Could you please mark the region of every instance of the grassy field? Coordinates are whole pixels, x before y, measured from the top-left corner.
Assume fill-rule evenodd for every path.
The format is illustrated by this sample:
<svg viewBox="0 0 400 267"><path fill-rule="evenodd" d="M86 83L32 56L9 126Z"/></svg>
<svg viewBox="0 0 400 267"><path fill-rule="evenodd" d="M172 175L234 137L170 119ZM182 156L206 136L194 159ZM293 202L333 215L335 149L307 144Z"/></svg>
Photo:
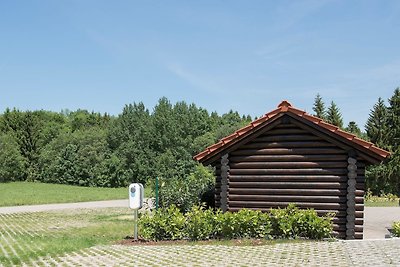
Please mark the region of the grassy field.
<svg viewBox="0 0 400 267"><path fill-rule="evenodd" d="M398 200L396 201L383 200L381 201L365 201L365 206L370 207L397 207L399 206L399 202Z"/></svg>
<svg viewBox="0 0 400 267"><path fill-rule="evenodd" d="M370 207L398 207L400 199L394 195L389 194L391 195L389 196L367 196L365 200L365 206Z"/></svg>
<svg viewBox="0 0 400 267"><path fill-rule="evenodd" d="M0 215L0 265L10 266L15 264L19 265L23 262L27 263L31 260L46 256L55 257L71 252L76 251L96 245L109 244L122 239L133 232L132 211L128 209L100 209L98 210L72 210L60 212L36 213L31 213Z"/></svg>
<svg viewBox="0 0 400 267"><path fill-rule="evenodd" d="M0 206L34 205L37 204L62 203L80 202L102 200L123 199L128 198L128 188L105 188L85 187L64 185L26 182L13 182L11 183L0 183ZM145 197L152 196L150 191L147 187L145 190Z"/></svg>

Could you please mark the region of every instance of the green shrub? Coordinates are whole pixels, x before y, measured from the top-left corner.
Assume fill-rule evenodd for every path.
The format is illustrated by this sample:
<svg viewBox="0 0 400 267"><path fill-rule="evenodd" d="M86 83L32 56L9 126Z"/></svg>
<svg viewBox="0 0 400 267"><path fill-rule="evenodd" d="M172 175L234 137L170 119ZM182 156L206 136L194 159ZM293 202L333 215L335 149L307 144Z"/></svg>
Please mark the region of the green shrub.
<svg viewBox="0 0 400 267"><path fill-rule="evenodd" d="M400 237L400 221L396 221L398 222L393 222L392 227L392 232L394 236L399 237Z"/></svg>
<svg viewBox="0 0 400 267"><path fill-rule="evenodd" d="M139 226L140 232L142 237L149 240L176 240L184 238L185 217L175 205L171 205L170 207L164 209L160 209L153 212L153 214L148 213L141 216L139 220Z"/></svg>
<svg viewBox="0 0 400 267"><path fill-rule="evenodd" d="M235 228L236 218L235 213L227 212L223 213L219 210L218 209L218 214L216 220L217 236L218 238L222 238L231 239L235 237Z"/></svg>
<svg viewBox="0 0 400 267"><path fill-rule="evenodd" d="M215 237L216 231L216 219L220 213L215 214L212 209L205 209L200 206L193 206L189 212L185 214L186 218L185 227L185 236L191 240L205 240L210 239Z"/></svg>
<svg viewBox="0 0 400 267"><path fill-rule="evenodd" d="M199 164L196 167L194 172L192 173L185 179L176 178L166 179L165 180L161 179L160 196L160 203L161 207L167 207L171 205L175 205L183 212L189 211L192 207L196 205L200 205L201 196L210 189L214 187L214 178L213 174L210 169Z"/></svg>
<svg viewBox="0 0 400 267"><path fill-rule="evenodd" d="M332 231L332 216L330 215L323 217L319 217L315 210L299 210L295 205L291 204L287 208L283 209L274 209L270 211L273 231L272 234L277 237L284 238L297 238L301 237L304 238L319 239L330 236Z"/></svg>
<svg viewBox="0 0 400 267"><path fill-rule="evenodd" d="M247 209L243 209L235 213L228 212L224 213L220 213L217 219L217 230L218 228L217 236L221 238L231 239L232 238L261 238L268 237L272 230L270 221L269 214Z"/></svg>
<svg viewBox="0 0 400 267"><path fill-rule="evenodd" d="M178 239L205 240L215 238L231 239L236 238L301 238L318 239L329 237L332 231L332 221L330 216L320 218L314 210L300 210L293 205L289 205L286 209L276 209L266 213L258 211L243 209L237 212L228 212L222 213L219 209L215 212L210 209L205 209L199 206L193 206L186 214L182 214L176 206L172 205L168 208L162 208L152 214L146 214L141 217L139 221L141 234L143 238L151 240L173 240Z"/></svg>

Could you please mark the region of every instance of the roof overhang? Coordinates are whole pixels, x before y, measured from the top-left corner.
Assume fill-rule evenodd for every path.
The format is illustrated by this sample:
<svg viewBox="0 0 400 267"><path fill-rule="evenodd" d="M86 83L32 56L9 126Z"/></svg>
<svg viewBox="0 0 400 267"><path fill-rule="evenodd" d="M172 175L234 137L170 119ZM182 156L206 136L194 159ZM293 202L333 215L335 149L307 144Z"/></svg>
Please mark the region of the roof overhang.
<svg viewBox="0 0 400 267"><path fill-rule="evenodd" d="M278 108L266 114L260 118L254 121L230 135L222 139L217 143L209 147L192 158L206 165L210 164L219 159L222 155L233 151L245 143L265 132L271 129L282 122L281 120L284 116L289 117L292 122L302 128L304 128L316 135L333 143L345 150L350 154L355 154L363 159L368 163L376 164L386 159L391 153L377 147L373 144L359 138L353 134L346 132L335 126L325 122L321 119L310 115L303 111L292 107L290 103L286 101L282 101L278 106Z"/></svg>

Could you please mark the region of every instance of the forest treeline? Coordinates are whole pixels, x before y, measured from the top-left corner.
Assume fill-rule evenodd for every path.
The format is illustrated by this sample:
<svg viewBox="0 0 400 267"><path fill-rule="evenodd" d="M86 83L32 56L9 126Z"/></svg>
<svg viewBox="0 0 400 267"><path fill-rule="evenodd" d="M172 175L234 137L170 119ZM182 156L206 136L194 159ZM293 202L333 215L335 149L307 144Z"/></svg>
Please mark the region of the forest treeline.
<svg viewBox="0 0 400 267"><path fill-rule="evenodd" d="M210 180L210 171L194 162L192 156L251 121L251 116L242 116L233 111L221 115L184 102L173 104L166 98L161 98L151 112L141 102L126 105L117 117L83 110L55 112L41 110L37 111L22 111L15 109L6 109L0 116L0 181L36 181L87 186L116 187L125 186L132 182L151 183L157 176L166 181L171 181L178 186L183 187L187 178L195 183L198 176L207 176ZM369 168L367 174L367 187L373 194L391 193L400 194L400 153L399 149L400 135L400 89L397 88L387 103L380 98L372 108L363 133L353 120L345 128L339 107L333 101L327 106L319 94L314 99L313 114L325 120L393 152L391 158L383 164Z"/></svg>
<svg viewBox="0 0 400 267"><path fill-rule="evenodd" d="M234 110L220 116L215 112L210 113L206 110L195 105L179 102L173 105L167 98L161 98L151 113L142 103L127 104L119 116L89 112L84 110L56 112L44 111L23 111L6 109L0 117L0 181L36 181L87 186L118 187L127 185L133 181L146 184L149 179L157 176L164 179L182 179L194 172L197 166L192 156L221 138L251 121L251 116L241 116Z"/></svg>
<svg viewBox="0 0 400 267"><path fill-rule="evenodd" d="M322 97L318 94L315 99L313 108L314 115L323 119L341 128L377 145L379 147L392 152L391 156L381 164L368 167L366 171L366 189L374 195L395 194L400 196L400 150L399 146L400 142L400 88L396 88L386 104L382 98L379 98L370 111L368 119L365 126L365 132L362 132L358 126L354 121L350 121L347 127L343 127L343 120L342 115L337 105L332 101L327 109Z"/></svg>

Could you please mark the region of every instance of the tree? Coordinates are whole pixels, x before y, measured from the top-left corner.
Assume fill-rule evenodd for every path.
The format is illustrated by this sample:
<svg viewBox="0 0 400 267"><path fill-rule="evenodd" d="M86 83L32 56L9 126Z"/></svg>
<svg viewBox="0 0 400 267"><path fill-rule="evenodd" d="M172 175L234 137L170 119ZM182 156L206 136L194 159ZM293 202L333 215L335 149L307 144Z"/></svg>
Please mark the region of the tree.
<svg viewBox="0 0 400 267"><path fill-rule="evenodd" d="M30 112L32 111L22 112L16 109L12 110L7 109L3 115L0 128L3 132L12 136L18 145L21 154L26 160L26 166L25 170L27 179L30 180L35 180L38 174L37 171L37 161L39 153L42 123L42 120L40 120L37 112Z"/></svg>
<svg viewBox="0 0 400 267"><path fill-rule="evenodd" d="M347 124L349 125L345 128L346 131L354 134L358 136L359 138L361 135L362 134L360 129L356 123L357 122L351 121Z"/></svg>
<svg viewBox="0 0 400 267"><path fill-rule="evenodd" d="M396 88L393 95L389 100L388 115L388 120L387 122L389 131L388 140L389 145L392 147L393 151L397 150L399 148L400 140L400 88Z"/></svg>
<svg viewBox="0 0 400 267"><path fill-rule="evenodd" d="M332 101L327 111L326 121L330 123L339 127L339 128L343 128L343 121L342 116L339 109L336 104Z"/></svg>
<svg viewBox="0 0 400 267"><path fill-rule="evenodd" d="M315 116L320 118L324 120L326 117L325 103L323 102L322 98L319 93L318 93L315 98L313 108L314 114Z"/></svg>
<svg viewBox="0 0 400 267"><path fill-rule="evenodd" d="M367 135L371 142L375 144L380 147L385 148L387 147L388 133L387 125L388 119L388 115L387 108L382 98L379 98L377 102L374 106L370 113L365 127Z"/></svg>
<svg viewBox="0 0 400 267"><path fill-rule="evenodd" d="M125 106L122 113L113 121L108 129L108 134L107 139L109 146L119 161L117 165L120 170L125 170L127 174L131 175L129 179L132 182L140 182L145 184L148 179L155 176L155 163L157 156L154 152L153 148L155 141L153 137L154 135L152 119L148 109L141 102L139 103L130 104ZM116 164L116 159L109 163Z"/></svg>
<svg viewBox="0 0 400 267"><path fill-rule="evenodd" d="M99 174L107 173L107 166L102 166L110 157L111 152L106 141L106 134L105 130L98 128L90 128L86 130L81 130L70 133L60 135L44 147L40 157L39 164L41 172L41 178L46 182L87 186L110 186L116 184L113 182L104 181L104 177L98 179ZM130 181L125 181L123 185L127 185ZM114 179L110 175L109 179ZM122 186L119 182L117 185Z"/></svg>
<svg viewBox="0 0 400 267"><path fill-rule="evenodd" d="M15 141L12 136L4 134L0 134L0 182L17 181L25 179L25 160L20 153L18 145Z"/></svg>

